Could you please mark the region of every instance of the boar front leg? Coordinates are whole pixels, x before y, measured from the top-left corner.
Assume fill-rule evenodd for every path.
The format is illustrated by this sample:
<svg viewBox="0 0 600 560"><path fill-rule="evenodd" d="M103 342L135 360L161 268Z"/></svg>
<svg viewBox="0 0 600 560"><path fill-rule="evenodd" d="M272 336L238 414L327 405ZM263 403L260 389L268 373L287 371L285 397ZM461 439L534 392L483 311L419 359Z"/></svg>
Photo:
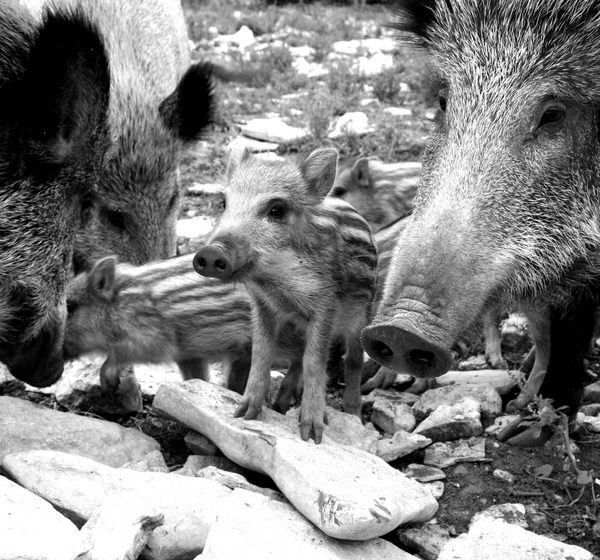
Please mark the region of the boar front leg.
<svg viewBox="0 0 600 560"><path fill-rule="evenodd" d="M262 408L270 384L270 372L274 351L274 344L272 331L269 327L269 318L257 304L252 304L253 318L253 329L251 363L250 371L245 391L241 401L235 412L234 417L244 416L245 419L253 419L258 416Z"/></svg>
<svg viewBox="0 0 600 560"><path fill-rule="evenodd" d="M355 415L361 418L361 377L364 360L363 357L363 349L358 336L349 336L347 340L347 351L345 357L345 388L343 396L343 406L346 413Z"/></svg>
<svg viewBox="0 0 600 560"><path fill-rule="evenodd" d="M326 372L328 353L333 319L331 311L334 307L333 305L323 305L319 311L308 323L306 331L306 344L303 359L303 394L301 404L300 427L302 440L307 440L312 436L316 444L321 442L325 423L325 408Z"/></svg>

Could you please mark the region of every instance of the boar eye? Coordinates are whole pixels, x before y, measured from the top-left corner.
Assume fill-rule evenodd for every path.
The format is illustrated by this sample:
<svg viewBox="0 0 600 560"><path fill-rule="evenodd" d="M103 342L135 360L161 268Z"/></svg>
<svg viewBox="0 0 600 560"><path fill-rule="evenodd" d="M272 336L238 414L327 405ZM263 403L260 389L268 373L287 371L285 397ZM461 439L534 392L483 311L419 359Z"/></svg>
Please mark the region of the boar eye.
<svg viewBox="0 0 600 560"><path fill-rule="evenodd" d="M345 188L341 187L334 187L331 192L331 196L336 197L341 197L345 195L347 191Z"/></svg>
<svg viewBox="0 0 600 560"><path fill-rule="evenodd" d="M267 215L270 219L275 220L281 220L285 217L287 213L287 209L285 205L282 201L273 201L270 206L268 210Z"/></svg>
<svg viewBox="0 0 600 560"><path fill-rule="evenodd" d="M66 304L67 310L68 315L72 315L78 307L76 302L67 300Z"/></svg>
<svg viewBox="0 0 600 560"><path fill-rule="evenodd" d="M169 211L173 210L178 200L178 193L175 193L171 198L169 202L168 207Z"/></svg>
<svg viewBox="0 0 600 560"><path fill-rule="evenodd" d="M546 125L558 124L564 120L566 112L564 105L560 104L553 104L545 109L542 115L538 124L538 129Z"/></svg>
<svg viewBox="0 0 600 560"><path fill-rule="evenodd" d="M443 90L439 92L438 97L438 101L440 109L442 112L446 112L447 106L447 91Z"/></svg>
<svg viewBox="0 0 600 560"><path fill-rule="evenodd" d="M114 210L107 208L105 208L103 213L110 224L114 227L118 229L125 230L125 216L122 212Z"/></svg>

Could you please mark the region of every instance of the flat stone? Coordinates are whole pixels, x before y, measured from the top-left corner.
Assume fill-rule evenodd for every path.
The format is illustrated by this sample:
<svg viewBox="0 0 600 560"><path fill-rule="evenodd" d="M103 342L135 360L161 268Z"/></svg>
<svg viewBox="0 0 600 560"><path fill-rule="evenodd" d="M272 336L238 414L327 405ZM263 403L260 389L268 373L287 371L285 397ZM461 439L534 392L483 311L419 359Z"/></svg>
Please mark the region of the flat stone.
<svg viewBox="0 0 600 560"><path fill-rule="evenodd" d="M143 501L129 500L125 502L120 499L113 500L109 499L97 510L81 529L81 535L84 545L85 554L77 557L77 560L126 560L138 558L145 547L153 531L158 527L164 524L164 514L156 508Z"/></svg>
<svg viewBox="0 0 600 560"><path fill-rule="evenodd" d="M585 387L584 391L583 402L586 403L600 403L600 380L590 384Z"/></svg>
<svg viewBox="0 0 600 560"><path fill-rule="evenodd" d="M241 133L246 136L254 139L282 144L292 144L297 143L307 138L310 134L307 130L293 127L276 118L270 119L253 119L241 127Z"/></svg>
<svg viewBox="0 0 600 560"><path fill-rule="evenodd" d="M208 467L215 467L222 470L243 475L246 471L243 468L226 457L219 456L190 455L181 469L174 471L174 473L185 476L198 476L197 472Z"/></svg>
<svg viewBox="0 0 600 560"><path fill-rule="evenodd" d="M154 407L210 438L224 454L239 465L268 475L291 503L302 513L329 536L353 540L364 540L385 534L402 523L431 518L437 509L437 504L430 494L416 482L403 475L372 454L347 446L336 444L325 434L321 445L301 440L297 421L264 407L257 420L234 419L233 414L242 397L235 392L195 379L183 383L162 385L154 401Z"/></svg>
<svg viewBox="0 0 600 560"><path fill-rule="evenodd" d="M215 38L214 42L218 44L220 43L224 43L237 46L241 51L256 43L256 40L254 34L250 28L245 25L242 25L239 30L232 34L228 35L221 35Z"/></svg>
<svg viewBox="0 0 600 560"><path fill-rule="evenodd" d="M321 63L308 61L303 58L298 58L292 62L292 66L295 71L298 75L305 76L309 78L319 78L324 76L329 73L328 69Z"/></svg>
<svg viewBox="0 0 600 560"><path fill-rule="evenodd" d="M446 468L455 464L463 462L477 462L486 461L485 454L485 439L480 437L474 437L466 440L459 440L451 442L441 442L432 444L430 447L426 448L423 462L427 465L435 466L441 468Z"/></svg>
<svg viewBox="0 0 600 560"><path fill-rule="evenodd" d="M310 58L314 56L316 52L314 48L306 45L299 46L289 47L289 51L292 56L298 58L306 59Z"/></svg>
<svg viewBox="0 0 600 560"><path fill-rule="evenodd" d="M492 474L494 477L499 479L510 484L514 484L514 474L510 473L507 471L499 469L495 469Z"/></svg>
<svg viewBox="0 0 600 560"><path fill-rule="evenodd" d="M408 108L400 107L387 107L382 110L386 113L394 117L408 117L412 116L412 110Z"/></svg>
<svg viewBox="0 0 600 560"><path fill-rule="evenodd" d="M222 193L224 190L224 186L220 183L194 183L187 187L187 194L192 196L211 195L216 195Z"/></svg>
<svg viewBox="0 0 600 560"><path fill-rule="evenodd" d="M471 384L475 383L488 385L494 388L501 395L507 394L515 388L523 374L516 370L499 370L487 369L489 370L467 371L451 371L438 377L433 380L434 385L438 387L450 385L467 384Z"/></svg>
<svg viewBox="0 0 600 560"><path fill-rule="evenodd" d="M84 550L84 544L78 529L72 522L58 512L46 501L4 477L0 475L0 532L1 536L0 559L5 560L69 560L74 558Z"/></svg>
<svg viewBox="0 0 600 560"><path fill-rule="evenodd" d="M393 56L389 54L380 53L376 53L371 56L364 56L358 57L355 62L356 70L359 75L370 77L381 73L386 70L389 70L395 67L395 60Z"/></svg>
<svg viewBox="0 0 600 560"><path fill-rule="evenodd" d="M414 463L410 463L404 471L404 474L422 483L442 480L446 479L446 475L442 469L426 465Z"/></svg>
<svg viewBox="0 0 600 560"><path fill-rule="evenodd" d="M229 560L240 558L247 560L307 560L416 560L415 557L401 550L391 543L382 539L375 538L363 542L343 541L332 538L321 532L309 522L289 504L237 488L227 498L218 512L217 518L210 531L204 552L197 560Z"/></svg>
<svg viewBox="0 0 600 560"><path fill-rule="evenodd" d="M380 397L373 402L373 408L371 416L371 422L388 434L394 434L397 430L402 430L410 432L415 428L416 420L411 407L408 405L394 400L390 400ZM428 437L425 433L421 435Z"/></svg>
<svg viewBox="0 0 600 560"><path fill-rule="evenodd" d="M376 456L377 455L388 463L397 459L408 455L419 449L429 446L432 442L430 439L422 435L408 432L404 430L398 430L392 436L383 438L377 442Z"/></svg>
<svg viewBox="0 0 600 560"><path fill-rule="evenodd" d="M435 523L431 522L416 526L398 528L396 534L400 542L407 547L415 551L426 560L437 560L441 550L452 538L447 528L441 526Z"/></svg>
<svg viewBox="0 0 600 560"><path fill-rule="evenodd" d="M189 431L184 437L184 441L190 452L196 455L206 455L213 456L219 453L217 446L205 436L194 431Z"/></svg>
<svg viewBox="0 0 600 560"><path fill-rule="evenodd" d="M160 473L138 472L126 469L115 469L85 458L54 451L29 451L5 455L1 466L20 484L48 501L78 523L89 520L108 498L126 503L130 501L145 501L152 510L164 513L164 524L152 532L144 555L151 560L173 560L198 554L203 550L208 531L214 520L219 506L229 493L229 489L211 480Z"/></svg>
<svg viewBox="0 0 600 560"><path fill-rule="evenodd" d="M377 399L382 398L388 401L396 403L403 403L411 406L420 400L418 395L406 392L402 392L391 389L385 389L377 388L365 395L362 400L363 404L374 403Z"/></svg>
<svg viewBox="0 0 600 560"><path fill-rule="evenodd" d="M142 472L158 472L169 473L170 471L166 464L165 460L162 454L158 449L147 454L142 460L126 463L120 467Z"/></svg>
<svg viewBox="0 0 600 560"><path fill-rule="evenodd" d="M259 493L274 499L285 501L284 496L277 491L269 488L265 488L252 484L241 474L229 471L223 470L213 466L208 466L196 471L194 476L215 481L232 490L238 488Z"/></svg>
<svg viewBox="0 0 600 560"><path fill-rule="evenodd" d="M488 365L484 354L477 354L479 355L470 356L464 360L460 361L457 366L457 370L462 371L466 371L490 369Z"/></svg>
<svg viewBox="0 0 600 560"><path fill-rule="evenodd" d="M519 417L519 415L504 415L496 418L493 424L489 426L485 429L485 435L496 435L501 432L504 428Z"/></svg>
<svg viewBox="0 0 600 560"><path fill-rule="evenodd" d="M414 433L420 434L429 438L434 442L455 440L480 435L483 433L483 429L480 418L479 403L469 398L465 398L453 405L441 405L436 409L424 420L415 428Z"/></svg>
<svg viewBox="0 0 600 560"><path fill-rule="evenodd" d="M139 431L131 428L123 428L115 423L80 415L52 410L14 397L0 396L0 461L6 454L34 449L45 449L65 452L96 460L106 465L117 467L129 462L143 460L148 453L160 449L158 442Z"/></svg>
<svg viewBox="0 0 600 560"><path fill-rule="evenodd" d="M485 384L477 383L466 383L468 384L449 385L429 390L422 394L420 400L413 406L413 411L418 421L422 421L441 406L446 405L455 405L458 401L468 398L473 400L479 403L479 410L481 413L481 423L485 426L490 425L496 417L500 415L502 411L502 402L500 394L492 387Z"/></svg>
<svg viewBox="0 0 600 560"><path fill-rule="evenodd" d="M471 525L468 533L461 535L444 546L437 560L479 560L483 557L487 560L504 560L508 559L531 560L592 560L594 555L580 547L566 544L526 530L520 527L497 520L483 519Z"/></svg>
<svg viewBox="0 0 600 560"><path fill-rule="evenodd" d="M279 146L279 143L258 140L241 135L239 135L230 142L227 149L233 153L242 153L245 149L253 153L272 152L277 150Z"/></svg>
<svg viewBox="0 0 600 560"><path fill-rule="evenodd" d="M372 453L377 454L378 442L381 438L380 434L374 427L370 427L363 425L360 419L356 416L342 412L331 407L326 408L328 421L325 432L329 438L336 443L343 445L348 445ZM293 418L298 421L301 408L297 407L289 410L286 415Z"/></svg>
<svg viewBox="0 0 600 560"><path fill-rule="evenodd" d="M353 135L360 136L371 132L375 129L369 124L368 116L363 112L358 111L354 112L348 112L339 117L332 130L328 133L328 138L333 139L339 139L349 135Z"/></svg>
<svg viewBox="0 0 600 560"><path fill-rule="evenodd" d="M516 525L524 529L528 529L529 527L526 517L526 509L524 505L519 503L505 503L501 504L496 504L476 513L473 517L470 523L470 526L484 519L491 520L500 520L510 524Z"/></svg>

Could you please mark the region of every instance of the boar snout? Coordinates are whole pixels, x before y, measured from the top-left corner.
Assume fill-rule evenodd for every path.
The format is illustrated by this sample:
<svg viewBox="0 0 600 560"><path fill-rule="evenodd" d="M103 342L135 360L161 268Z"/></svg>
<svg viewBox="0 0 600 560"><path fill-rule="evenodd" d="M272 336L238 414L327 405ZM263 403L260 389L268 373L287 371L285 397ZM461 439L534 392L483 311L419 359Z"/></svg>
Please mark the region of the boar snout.
<svg viewBox="0 0 600 560"><path fill-rule="evenodd" d="M452 364L452 357L449 349L441 344L427 338L424 334L417 332L413 327L406 325L399 321L392 321L369 326L362 331L362 341L365 351L375 360L382 365L399 372L406 373L418 377L436 377L448 371Z"/></svg>
<svg viewBox="0 0 600 560"><path fill-rule="evenodd" d="M223 280L229 279L233 271L232 259L223 246L219 244L213 244L200 248L195 255L193 261L193 266L196 272L203 276L217 278Z"/></svg>
<svg viewBox="0 0 600 560"><path fill-rule="evenodd" d="M55 383L62 375L64 364L60 332L54 332L50 330L44 330L37 337L21 347L14 357L5 361L11 374L18 379L36 387L46 387Z"/></svg>

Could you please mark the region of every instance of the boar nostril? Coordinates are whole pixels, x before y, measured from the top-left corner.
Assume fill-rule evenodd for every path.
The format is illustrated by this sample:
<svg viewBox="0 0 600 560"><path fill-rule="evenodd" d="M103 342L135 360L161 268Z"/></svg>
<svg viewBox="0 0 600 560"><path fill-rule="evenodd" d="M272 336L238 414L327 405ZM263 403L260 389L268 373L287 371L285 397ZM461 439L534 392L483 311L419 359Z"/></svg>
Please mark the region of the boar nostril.
<svg viewBox="0 0 600 560"><path fill-rule="evenodd" d="M221 260L217 259L214 264L215 264L215 267L220 270L225 270L227 267L227 263Z"/></svg>
<svg viewBox="0 0 600 560"><path fill-rule="evenodd" d="M390 347L381 341L376 341L373 345L373 349L381 358L389 357L393 356L393 352Z"/></svg>
<svg viewBox="0 0 600 560"><path fill-rule="evenodd" d="M409 358L416 364L423 366L430 366L434 363L435 356L432 352L416 349L409 351Z"/></svg>
<svg viewBox="0 0 600 560"><path fill-rule="evenodd" d="M201 267L205 267L207 264L207 262L205 258L203 257L197 257L196 259L196 263Z"/></svg>

